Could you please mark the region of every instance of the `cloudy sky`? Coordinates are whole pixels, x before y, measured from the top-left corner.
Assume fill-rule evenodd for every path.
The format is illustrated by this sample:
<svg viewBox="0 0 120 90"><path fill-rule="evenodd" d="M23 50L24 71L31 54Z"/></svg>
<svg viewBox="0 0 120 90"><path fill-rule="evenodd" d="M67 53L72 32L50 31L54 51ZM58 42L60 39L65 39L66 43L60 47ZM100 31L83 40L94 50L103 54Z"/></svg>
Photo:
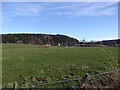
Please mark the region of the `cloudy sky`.
<svg viewBox="0 0 120 90"><path fill-rule="evenodd" d="M2 33L37 33L56 34L63 34L82 40L85 36L86 40L97 40L110 39L114 39L118 37L118 9L117 2L15 2L3 2L2 5L2 25L3 23Z"/></svg>

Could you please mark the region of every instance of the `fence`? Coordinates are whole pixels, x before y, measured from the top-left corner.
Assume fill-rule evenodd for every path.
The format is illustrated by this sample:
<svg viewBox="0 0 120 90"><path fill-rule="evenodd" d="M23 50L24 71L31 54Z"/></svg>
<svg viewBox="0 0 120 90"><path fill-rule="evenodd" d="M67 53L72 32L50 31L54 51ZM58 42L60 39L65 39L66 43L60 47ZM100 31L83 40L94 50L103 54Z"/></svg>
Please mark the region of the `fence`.
<svg viewBox="0 0 120 90"><path fill-rule="evenodd" d="M108 86L108 85L112 87L114 87L118 86L119 81L120 83L119 77L120 79L120 72L119 74L120 69L116 69L118 70L109 71L104 73L88 74L85 74L82 78L78 77L79 78L74 78L70 79L72 78L67 79L65 78L64 80L53 82L36 83L32 84L27 84L19 86L17 82L15 82L14 81L13 86L14 90L16 88L46 88L44 87L50 88L48 87L53 88L59 88L64 87L79 88L107 88ZM114 72L115 72L114 74L110 74ZM116 81L115 79L116 77Z"/></svg>

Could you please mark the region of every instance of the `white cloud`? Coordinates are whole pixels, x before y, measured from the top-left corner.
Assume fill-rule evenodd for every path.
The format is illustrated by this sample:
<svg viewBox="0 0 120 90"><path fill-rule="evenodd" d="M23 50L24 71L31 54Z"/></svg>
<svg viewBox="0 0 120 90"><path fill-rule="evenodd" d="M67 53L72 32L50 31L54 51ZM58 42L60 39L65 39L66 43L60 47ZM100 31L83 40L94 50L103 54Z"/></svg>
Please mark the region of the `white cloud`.
<svg viewBox="0 0 120 90"><path fill-rule="evenodd" d="M74 4L71 6L64 6L60 8L58 7L55 9L59 9L63 8L67 10L65 11L58 11L56 14L63 15L61 14L66 15L74 15L81 16L85 15L92 16L97 16L108 15L112 15L116 14L117 8L117 3L115 7L115 4L116 3L77 3L79 4ZM113 7L110 6L114 5ZM56 13L52 13L54 14Z"/></svg>
<svg viewBox="0 0 120 90"><path fill-rule="evenodd" d="M87 41L92 41L90 40L96 41L109 40L120 39L120 36L119 38L117 37L111 37L107 38L97 38L93 39L95 38L87 39Z"/></svg>
<svg viewBox="0 0 120 90"><path fill-rule="evenodd" d="M4 7L3 5L3 14L4 20L12 21L11 20L12 18L18 16L32 16L49 15L66 15L67 17L82 16L86 15L89 16L95 16L112 15L117 14L117 3L113 2L109 3L105 2L95 3L96 2L92 3L92 2L87 3L83 2L71 3L73 2L65 3L31 3L28 2L24 3L12 3L6 4L6 3L4 4L3 2Z"/></svg>
<svg viewBox="0 0 120 90"><path fill-rule="evenodd" d="M109 15L113 15L117 14L117 3L113 2L105 3L106 2L102 3L94 3L96 2L92 3L88 2L90 3L81 2L83 3L69 3L61 5L61 4L54 7L50 7L48 11L49 13L49 14L53 15L51 14L56 15L66 15L70 17L77 16L85 16L83 15L92 16L98 16Z"/></svg>
<svg viewBox="0 0 120 90"><path fill-rule="evenodd" d="M4 14L8 13L8 15L12 17L12 16L16 16L20 15L25 16L32 16L37 15L41 10L42 12L42 7L36 4L31 4L33 3L29 4L31 3L13 3L12 5L11 3L9 7L6 6L6 8L4 5L5 9L3 8L4 11L2 11L6 13Z"/></svg>
<svg viewBox="0 0 120 90"><path fill-rule="evenodd" d="M42 13L45 9L43 9L43 6L38 4L33 3L35 4L31 3L8 3L10 4L6 3L8 4L4 3L3 6L3 12L2 10L3 14L3 22L7 22L8 23L12 21L13 19L14 21L14 17L25 16L39 16L41 12Z"/></svg>

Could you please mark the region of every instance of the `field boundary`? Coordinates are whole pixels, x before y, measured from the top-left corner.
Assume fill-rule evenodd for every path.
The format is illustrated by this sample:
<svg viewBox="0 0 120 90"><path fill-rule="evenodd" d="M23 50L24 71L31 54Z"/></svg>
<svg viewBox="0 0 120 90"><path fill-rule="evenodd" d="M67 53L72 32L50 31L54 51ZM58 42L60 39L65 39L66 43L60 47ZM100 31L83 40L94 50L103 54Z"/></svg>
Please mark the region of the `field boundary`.
<svg viewBox="0 0 120 90"><path fill-rule="evenodd" d="M47 83L49 82L44 82L44 84L37 84L39 83L34 84L36 83L32 84L24 85L20 87L21 86L17 86L17 82L14 82L13 84L13 88L30 88L34 87L32 88L37 87L48 85L50 85L62 83L73 81L74 81L78 80L81 84L80 87L82 87L84 83L89 79L87 78L91 78L95 76L97 76L101 75L99 76L109 74L116 71L117 73L118 71L119 73L120 69L116 69L116 70L109 71L107 72L94 74L89 74L87 73L83 76L85 77L79 78L69 79L65 78L63 78L67 80L63 80L54 82L51 82ZM80 82L80 80L81 80L81 81Z"/></svg>

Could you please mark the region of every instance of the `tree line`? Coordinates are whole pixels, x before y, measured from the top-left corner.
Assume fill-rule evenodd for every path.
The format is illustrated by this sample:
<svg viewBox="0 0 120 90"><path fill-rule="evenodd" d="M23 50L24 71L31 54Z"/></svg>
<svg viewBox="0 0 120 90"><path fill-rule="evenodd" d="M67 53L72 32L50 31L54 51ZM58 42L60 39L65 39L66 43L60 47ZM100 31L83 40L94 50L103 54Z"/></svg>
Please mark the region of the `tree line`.
<svg viewBox="0 0 120 90"><path fill-rule="evenodd" d="M65 35L58 35L60 34L55 35L47 34L28 34L22 33L24 34L1 34L0 36L2 36L2 43L16 43L31 44L37 44L41 45L46 44L59 44L57 43L62 44L70 44L70 43L74 44L78 44L80 42L76 39Z"/></svg>

